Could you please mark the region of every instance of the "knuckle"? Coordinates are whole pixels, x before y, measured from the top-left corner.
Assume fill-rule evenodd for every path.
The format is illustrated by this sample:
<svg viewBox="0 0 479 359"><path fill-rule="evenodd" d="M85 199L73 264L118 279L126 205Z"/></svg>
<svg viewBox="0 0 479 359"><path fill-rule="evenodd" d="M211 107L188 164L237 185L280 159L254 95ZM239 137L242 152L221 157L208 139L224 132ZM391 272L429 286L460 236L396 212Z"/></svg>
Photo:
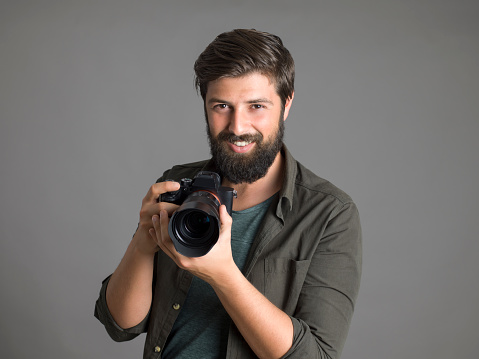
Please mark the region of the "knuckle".
<svg viewBox="0 0 479 359"><path fill-rule="evenodd" d="M163 186L162 187L162 182L160 182L153 184L151 187L152 193L157 194L159 194L160 193Z"/></svg>
<svg viewBox="0 0 479 359"><path fill-rule="evenodd" d="M159 202L158 207L159 211L163 210L167 210L168 205L167 204L166 202Z"/></svg>
<svg viewBox="0 0 479 359"><path fill-rule="evenodd" d="M150 199L151 197L156 198L162 193L161 188L162 188L161 183L156 183L152 185L149 190L149 195Z"/></svg>

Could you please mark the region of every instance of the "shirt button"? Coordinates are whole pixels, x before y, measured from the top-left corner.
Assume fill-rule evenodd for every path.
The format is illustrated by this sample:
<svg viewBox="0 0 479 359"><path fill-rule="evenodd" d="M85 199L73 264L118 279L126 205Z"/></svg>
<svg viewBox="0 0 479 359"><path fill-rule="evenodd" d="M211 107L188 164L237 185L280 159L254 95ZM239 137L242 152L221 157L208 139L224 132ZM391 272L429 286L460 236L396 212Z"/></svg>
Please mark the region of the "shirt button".
<svg viewBox="0 0 479 359"><path fill-rule="evenodd" d="M180 304L176 303L173 305L173 309L175 310L179 310L180 308Z"/></svg>
<svg viewBox="0 0 479 359"><path fill-rule="evenodd" d="M157 345L154 349L155 353L159 353L161 350L162 349L158 346Z"/></svg>

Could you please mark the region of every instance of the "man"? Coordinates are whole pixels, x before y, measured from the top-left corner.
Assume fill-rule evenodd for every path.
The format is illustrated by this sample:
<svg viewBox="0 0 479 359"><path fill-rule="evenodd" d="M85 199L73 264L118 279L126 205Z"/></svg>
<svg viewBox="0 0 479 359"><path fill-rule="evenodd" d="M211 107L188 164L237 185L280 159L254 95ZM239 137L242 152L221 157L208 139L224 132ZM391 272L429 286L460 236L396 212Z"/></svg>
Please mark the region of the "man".
<svg viewBox="0 0 479 359"><path fill-rule="evenodd" d="M138 228L123 258L115 272L104 281L95 310L95 316L102 322L113 339L119 341L129 340L143 332L147 332L143 358L339 358L348 330L359 286L361 266L361 233L357 210L350 197L330 183L316 176L295 160L283 144L284 122L288 116L294 96L294 61L277 36L254 30L235 30L220 35L208 46L195 63L196 84L203 99L212 158L208 161L176 166L169 170L151 187L142 203ZM180 178L192 178L200 171L216 171L221 175L222 185L234 188L237 192L231 218L223 204L220 209L221 226L218 242L205 256L192 258L186 257L177 252L168 233L169 218L179 206L159 201L161 193L178 190Z"/></svg>

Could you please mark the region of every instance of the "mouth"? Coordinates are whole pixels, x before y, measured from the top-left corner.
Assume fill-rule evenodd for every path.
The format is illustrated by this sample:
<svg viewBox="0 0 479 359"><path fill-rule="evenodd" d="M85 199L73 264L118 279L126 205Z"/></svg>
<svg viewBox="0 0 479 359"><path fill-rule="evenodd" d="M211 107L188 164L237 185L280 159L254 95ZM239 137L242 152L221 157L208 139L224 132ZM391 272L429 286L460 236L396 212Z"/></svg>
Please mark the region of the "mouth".
<svg viewBox="0 0 479 359"><path fill-rule="evenodd" d="M252 143L252 141L235 141L231 142L231 143L238 147L244 147Z"/></svg>
<svg viewBox="0 0 479 359"><path fill-rule="evenodd" d="M229 146L230 149L234 152L239 154L243 153L247 153L255 144L255 142L253 141L230 141L232 142L227 142Z"/></svg>
<svg viewBox="0 0 479 359"><path fill-rule="evenodd" d="M224 146L228 146L229 150L238 154L246 154L251 150L258 144L262 143L262 137L260 133L255 134L251 134L235 135L231 133L227 132L221 132L215 140L219 145L220 143Z"/></svg>

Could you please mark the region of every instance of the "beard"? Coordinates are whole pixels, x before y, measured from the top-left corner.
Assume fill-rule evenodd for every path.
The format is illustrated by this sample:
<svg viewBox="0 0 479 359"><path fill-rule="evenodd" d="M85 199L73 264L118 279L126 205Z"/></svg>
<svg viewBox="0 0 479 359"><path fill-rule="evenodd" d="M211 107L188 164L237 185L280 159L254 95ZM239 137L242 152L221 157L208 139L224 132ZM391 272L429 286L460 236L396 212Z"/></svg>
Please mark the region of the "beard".
<svg viewBox="0 0 479 359"><path fill-rule="evenodd" d="M243 183L252 183L264 177L273 163L283 144L284 130L284 124L283 115L281 115L279 120L277 132L264 141L264 136L260 133L237 136L231 133L224 131L220 133L217 137L212 137L207 120L207 127L208 141L210 145L210 150L213 160L220 175L232 183L236 184ZM230 150L227 143L231 143L237 141L255 142L255 146L250 153L235 153Z"/></svg>

